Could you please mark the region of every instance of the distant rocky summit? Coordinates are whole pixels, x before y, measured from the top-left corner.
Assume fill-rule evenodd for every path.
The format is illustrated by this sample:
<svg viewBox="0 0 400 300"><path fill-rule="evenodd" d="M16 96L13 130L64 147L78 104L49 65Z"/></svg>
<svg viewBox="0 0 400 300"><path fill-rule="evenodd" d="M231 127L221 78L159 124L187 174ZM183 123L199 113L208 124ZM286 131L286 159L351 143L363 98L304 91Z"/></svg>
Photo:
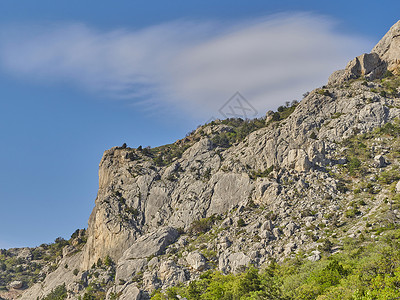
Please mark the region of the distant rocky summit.
<svg viewBox="0 0 400 300"><path fill-rule="evenodd" d="M391 28L376 46L372 50L370 54L363 54L350 61L344 70L340 70L333 73L330 77L328 83L333 84L343 82L347 80L363 77L369 80L379 79L383 77L389 72L396 75L400 75L400 38L399 34L400 30L400 21L391 27Z"/></svg>
<svg viewBox="0 0 400 300"><path fill-rule="evenodd" d="M322 263L320 269L337 272L336 276L348 280L350 272L336 261L328 269L327 264L347 251L348 238L358 241L361 249L373 244L385 230L396 230L400 215L397 205L400 158L400 68L400 20L389 31L369 54L363 54L350 61L344 70L334 72L326 85L309 93L298 103L280 107L277 112L269 112L266 117L252 120L231 119L214 121L199 127L187 137L172 144L154 148L115 147L105 152L99 166L99 190L86 232L79 232L69 241L59 241L42 249L50 258L45 270L31 282L17 277L1 277L4 291L0 296L6 299L83 299L171 299L197 299L184 289L188 286L194 290L195 283L222 274L253 274L252 268L262 270L297 259L298 265ZM300 283L301 277L289 287L281 282L281 288L269 287L269 293L254 299L278 299L278 289L280 299L294 299L313 284ZM309 299L342 299L359 293L362 300L364 291L354 283L340 290L348 296L325 296L329 287L341 284L333 280L325 289L313 290ZM22 270L28 271L34 260L31 255L38 250L26 248L20 263ZM2 253L2 261L22 256L22 250ZM13 289L19 290L17 297L9 293ZM42 257L36 262L46 265ZM2 272L7 273L8 266Z"/></svg>

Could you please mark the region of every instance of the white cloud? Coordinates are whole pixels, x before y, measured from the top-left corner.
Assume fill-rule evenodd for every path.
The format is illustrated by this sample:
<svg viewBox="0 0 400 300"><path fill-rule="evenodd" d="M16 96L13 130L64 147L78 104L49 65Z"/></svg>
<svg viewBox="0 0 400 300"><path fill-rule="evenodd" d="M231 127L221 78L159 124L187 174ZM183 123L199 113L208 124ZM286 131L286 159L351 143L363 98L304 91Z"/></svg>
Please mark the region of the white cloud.
<svg viewBox="0 0 400 300"><path fill-rule="evenodd" d="M146 102L172 106L202 117L218 114L218 109L238 90L261 112L281 104L285 101L297 98L307 90L324 84L332 71L343 67L349 59L370 49L372 45L362 38L341 33L335 31L335 24L331 19L310 14L280 14L265 19L245 20L232 23L179 21L136 30L118 30L103 32L95 30L83 24L62 24L45 27L27 27L9 28L2 30L0 37L0 61L3 69L16 75L41 81L69 81L95 92L106 93L112 97L129 99L136 103Z"/></svg>

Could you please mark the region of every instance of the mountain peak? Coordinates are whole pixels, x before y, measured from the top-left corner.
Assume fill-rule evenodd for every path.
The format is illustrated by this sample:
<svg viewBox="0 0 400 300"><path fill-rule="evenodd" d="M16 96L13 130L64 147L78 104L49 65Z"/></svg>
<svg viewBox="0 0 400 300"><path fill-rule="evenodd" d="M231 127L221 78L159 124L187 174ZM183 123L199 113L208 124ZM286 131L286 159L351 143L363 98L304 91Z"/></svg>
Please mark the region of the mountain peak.
<svg viewBox="0 0 400 300"><path fill-rule="evenodd" d="M387 66L387 70L399 75L400 55L400 21L396 22L390 29L372 50L371 53L375 53L379 55L380 59L385 62Z"/></svg>
<svg viewBox="0 0 400 300"><path fill-rule="evenodd" d="M329 77L328 84L337 84L352 79L363 77L368 80L372 80L384 77L387 71L389 71L396 75L400 75L400 21L397 21L371 51L371 53L365 53L355 58L348 63L345 69L336 71Z"/></svg>

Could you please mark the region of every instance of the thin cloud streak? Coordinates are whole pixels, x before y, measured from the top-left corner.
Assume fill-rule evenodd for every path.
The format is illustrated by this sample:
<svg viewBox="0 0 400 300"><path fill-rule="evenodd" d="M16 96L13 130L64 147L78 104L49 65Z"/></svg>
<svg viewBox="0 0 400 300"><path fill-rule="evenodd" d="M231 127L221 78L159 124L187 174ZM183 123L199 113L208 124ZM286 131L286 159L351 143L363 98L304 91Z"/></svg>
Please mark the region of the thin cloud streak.
<svg viewBox="0 0 400 300"><path fill-rule="evenodd" d="M240 21L233 24L213 22L196 22L178 21L137 30L117 30L106 32L97 31L83 24L61 24L51 27L29 27L5 28L0 33L0 66L7 72L16 76L46 82L69 81L95 93L104 93L117 99L127 99L142 106L145 101L175 108L198 117L212 116L238 90L261 112L296 98L308 89L323 85L332 71L342 67L349 59L370 49L372 45L365 39L336 32L335 23L331 19L311 14L301 13L292 15L282 14L262 19Z"/></svg>

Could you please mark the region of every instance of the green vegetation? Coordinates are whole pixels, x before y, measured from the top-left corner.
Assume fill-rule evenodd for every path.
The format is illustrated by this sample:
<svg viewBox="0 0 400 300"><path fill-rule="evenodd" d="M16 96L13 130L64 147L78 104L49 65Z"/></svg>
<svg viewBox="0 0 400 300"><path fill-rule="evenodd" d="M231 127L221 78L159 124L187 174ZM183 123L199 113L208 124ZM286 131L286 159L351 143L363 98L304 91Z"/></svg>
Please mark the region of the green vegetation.
<svg viewBox="0 0 400 300"><path fill-rule="evenodd" d="M400 229L384 229L385 235L381 236L378 241L368 240L362 235L358 238L344 240L341 252L331 255L327 254L320 261L314 262L309 261L303 253L299 253L297 257L279 265L273 262L263 270L258 270L250 266L247 271L236 275L224 275L217 271L208 271L202 274L199 280L193 281L188 284L171 288L164 292L157 291L152 295L152 300L169 299L181 299L177 296L185 297L189 300L236 299L299 299L350 299L354 300L379 299L397 299L400 295ZM334 245L330 240L325 240L321 245L320 250L329 253Z"/></svg>
<svg viewBox="0 0 400 300"><path fill-rule="evenodd" d="M260 177L266 177L274 170L274 166L270 166L270 167L266 169L263 171L260 170L256 171L252 171L249 175L250 178L254 180Z"/></svg>
<svg viewBox="0 0 400 300"><path fill-rule="evenodd" d="M237 222L237 226L239 227L243 227L247 225L246 224L245 222L241 217Z"/></svg>
<svg viewBox="0 0 400 300"><path fill-rule="evenodd" d="M89 283L86 287L83 296L78 297L79 300L104 300L106 297L106 293L107 291L113 283L112 282L115 278L115 264L109 256L104 257L106 258L101 259L99 258L97 262L93 264L92 269L88 270L87 278L89 279ZM109 282L105 282L104 278L100 280L100 274L104 275L105 274L113 279ZM112 299L117 299L118 294L113 294ZM84 286L85 286L85 283L80 283Z"/></svg>
<svg viewBox="0 0 400 300"><path fill-rule="evenodd" d="M229 126L233 128L231 132L222 132L216 133L212 139L211 139L214 145L224 148L227 148L238 142L242 141L246 137L252 132L266 126L264 119L260 119L244 120L240 118L230 118L218 122L218 123L214 121L209 124L214 125L220 124Z"/></svg>
<svg viewBox="0 0 400 300"><path fill-rule="evenodd" d="M192 141L187 143L177 144L176 143L162 146L151 149L150 152L149 157L150 155L153 159L154 163L158 166L165 166L170 164L176 159L181 157L184 151L188 149L189 147L193 145L194 141ZM194 140L198 142L198 139Z"/></svg>
<svg viewBox="0 0 400 300"><path fill-rule="evenodd" d="M106 293L105 291L99 290L99 286L98 288L96 284L91 284L88 288L87 286L86 291L83 296L84 297L80 297L81 300L101 300L105 299Z"/></svg>
<svg viewBox="0 0 400 300"><path fill-rule="evenodd" d="M199 220L192 222L192 223L189 229L189 233L193 235L198 234L205 233L211 229L215 221L219 218L214 215L211 216L207 218L203 218Z"/></svg>
<svg viewBox="0 0 400 300"><path fill-rule="evenodd" d="M317 89L317 94L327 96L331 96L331 92L330 94L329 90L323 89L319 89L318 91Z"/></svg>
<svg viewBox="0 0 400 300"><path fill-rule="evenodd" d="M334 113L331 117L332 119L336 119L340 117L342 114L343 113L338 112L336 113Z"/></svg>
<svg viewBox="0 0 400 300"><path fill-rule="evenodd" d="M156 166L160 167L169 165L177 159L181 158L183 153L195 143L200 140L203 136L208 136L215 147L228 148L234 144L243 141L251 132L267 126L273 122L284 120L292 114L299 103L296 99L291 102L287 101L285 106L278 107L278 111L274 113L272 118L266 125L265 118L248 119L244 120L240 118L230 118L222 120L216 120L200 127L198 129L187 134L185 138L174 143L153 148L140 146L136 149L124 148L129 150L125 157L131 160L137 160L144 156L152 159ZM206 134L204 129L207 127L209 128L218 125L225 125L232 128L225 131L213 132Z"/></svg>
<svg viewBox="0 0 400 300"><path fill-rule="evenodd" d="M291 102L287 102L285 106L278 107L278 111L273 113L271 120L266 124L264 118L257 118L249 120L244 120L240 118L231 118L219 121L214 121L209 124L212 125L216 125L220 124L225 125L232 127L232 130L227 132L220 132L215 134L212 138L213 144L219 147L226 148L230 147L234 144L242 141L252 132L259 129L267 126L273 122L275 122L283 120L290 116L294 111L298 104L298 101L295 100Z"/></svg>
<svg viewBox="0 0 400 300"><path fill-rule="evenodd" d="M56 287L50 294L43 298L41 299L44 300L63 300L67 298L67 291L65 285L66 284L64 284Z"/></svg>
<svg viewBox="0 0 400 300"><path fill-rule="evenodd" d="M349 173L349 174L353 176L354 175L360 170L361 164L360 160L356 157L350 157L346 166Z"/></svg>
<svg viewBox="0 0 400 300"><path fill-rule="evenodd" d="M280 295L279 286L274 277L274 264L271 267L260 273L256 268L250 268L248 271L238 275L224 275L219 272L215 272L209 271L202 274L199 280L191 282L187 287L176 287L168 289L165 294L158 292L154 293L152 299L156 300L167 299L179 299L177 295L191 299L244 299L281 299Z"/></svg>
<svg viewBox="0 0 400 300"><path fill-rule="evenodd" d="M384 75L388 75L383 79L382 80L383 90L380 92L384 92L384 97L397 97L398 95L399 94L397 89L400 87L400 78L397 76L393 76L393 74L389 71Z"/></svg>
<svg viewBox="0 0 400 300"><path fill-rule="evenodd" d="M400 157L400 121L396 120L366 134L356 134L342 142L340 157L346 156L348 162L336 167L334 175L338 180L337 189L344 193L350 188L354 188L354 198L342 204L344 220L335 221L341 214L326 215L325 218L330 220L334 226L330 227L322 223L317 226L328 231L335 227L335 234L319 238L310 232L311 238L318 243L318 248L323 258L315 263L306 259L312 254L299 252L296 258L285 261L279 265L273 262L260 270L251 267L237 275L230 274L226 275L214 270L207 271L197 280L191 282L187 285L180 285L164 291L156 291L151 299L180 299L184 297L189 300L234 299L344 299L354 300L379 299L400 299L400 230L394 219L386 217L389 212L400 208L400 195L394 192L394 187L400 176L398 161ZM380 149L391 149L386 155L391 164L381 169L373 168L373 159L376 154L373 147L378 140ZM367 204L375 200L374 195L382 189L386 189L388 198L380 209L371 215L365 215L369 208ZM213 223L205 218L196 223L202 233L198 238L205 242L210 234ZM338 239L337 232L347 232L355 222L365 222L365 226L357 230L358 237ZM252 172L252 178L268 176L272 170ZM203 252L209 261L215 261L214 253ZM241 228L246 222L240 218L236 225ZM301 216L315 215L314 211L305 212Z"/></svg>
<svg viewBox="0 0 400 300"><path fill-rule="evenodd" d="M287 118L293 113L295 109L298 105L298 102L293 100L290 106L288 102L286 106L282 106L278 107L278 111L273 113L271 120L269 121L269 125L271 122L275 122L283 120Z"/></svg>
<svg viewBox="0 0 400 300"><path fill-rule="evenodd" d="M78 250L82 248L86 241L85 230L77 230L72 235L69 241L59 237L52 244L43 244L39 247L30 249L30 254L25 257L19 257L18 253L15 249L3 250L5 249L0 250L0 290L5 290L8 284L13 281L21 281L28 287L29 287L36 283L41 281L45 278L46 274L43 270L44 266L48 265L50 271L57 268L56 260L61 257L63 248L74 240L75 246ZM65 264L64 267L69 268Z"/></svg>
<svg viewBox="0 0 400 300"><path fill-rule="evenodd" d="M400 78L399 76L395 76L389 71L387 71L383 79L374 81L378 83L381 84L374 88L371 88L370 91L378 94L383 97L397 97L399 94L397 89L400 87Z"/></svg>
<svg viewBox="0 0 400 300"><path fill-rule="evenodd" d="M399 120L396 120L392 123L386 123L384 126L380 127L369 133L355 135L343 141L341 145L345 147L344 155L346 156L347 162L343 167L350 176L355 176L368 173L368 169L373 162L374 152L371 147L376 138L385 138L390 140L390 146L393 148L392 155L395 155L395 158L400 157L400 138L400 124ZM400 179L400 177L395 169L391 168L386 170L380 174L378 180L380 183L389 184ZM388 145L389 141L380 141L381 146Z"/></svg>

